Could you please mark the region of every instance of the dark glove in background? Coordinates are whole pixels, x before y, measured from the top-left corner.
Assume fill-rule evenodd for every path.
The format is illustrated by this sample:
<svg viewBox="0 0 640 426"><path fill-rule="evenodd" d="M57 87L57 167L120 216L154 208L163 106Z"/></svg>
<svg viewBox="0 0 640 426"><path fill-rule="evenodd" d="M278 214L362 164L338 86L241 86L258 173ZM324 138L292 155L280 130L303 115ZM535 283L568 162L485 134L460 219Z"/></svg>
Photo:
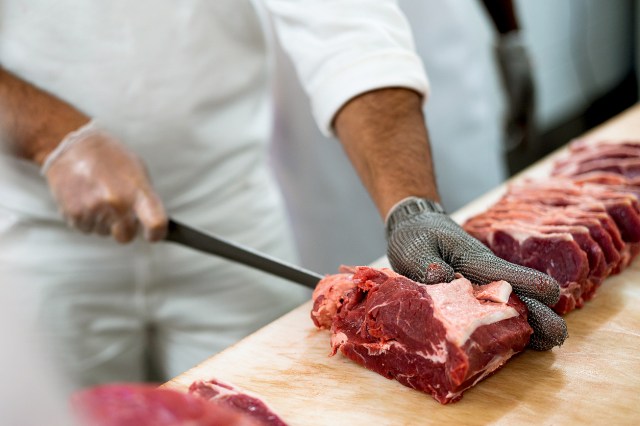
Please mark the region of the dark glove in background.
<svg viewBox="0 0 640 426"><path fill-rule="evenodd" d="M525 150L535 135L535 102L532 66L527 49L518 31L512 31L502 35L498 38L495 53L501 78L507 101L505 123L505 134L506 138L505 149L507 153L517 150Z"/></svg>

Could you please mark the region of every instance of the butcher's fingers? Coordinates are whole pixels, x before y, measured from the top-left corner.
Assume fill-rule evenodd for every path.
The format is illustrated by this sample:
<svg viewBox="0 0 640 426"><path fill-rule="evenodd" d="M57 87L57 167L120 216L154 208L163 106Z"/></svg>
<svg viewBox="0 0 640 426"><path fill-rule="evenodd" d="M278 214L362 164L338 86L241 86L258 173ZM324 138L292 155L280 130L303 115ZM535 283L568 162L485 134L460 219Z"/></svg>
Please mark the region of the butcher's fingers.
<svg viewBox="0 0 640 426"><path fill-rule="evenodd" d="M150 179L142 160L115 137L92 120L77 130L68 134L47 157L42 167L42 172L63 215L71 225L86 233L95 232L101 235L111 234L118 242L125 243L133 240L136 236L139 228L143 229L146 239L151 242L162 240L166 233L168 220L161 201L153 189Z"/></svg>
<svg viewBox="0 0 640 426"><path fill-rule="evenodd" d="M471 281L480 284L485 284L495 281L504 280L510 283L516 293L529 308L529 322L534 331L529 347L539 350L547 350L563 343L567 335L566 323L546 305L552 306L558 302L560 294L560 286L554 278L536 270L511 263L494 255L492 251L479 241L468 234L456 223L446 215L438 203L410 196L393 207L386 220L387 240L387 255L392 268L397 272L415 281L431 284L451 281L457 271Z"/></svg>
<svg viewBox="0 0 640 426"><path fill-rule="evenodd" d="M563 318L557 315L553 310L536 300L525 296L520 295L520 299L527 305L529 311L528 316L528 321L533 330L528 346L533 349L543 351L549 350L556 346L560 346L568 336L567 326Z"/></svg>
<svg viewBox="0 0 640 426"><path fill-rule="evenodd" d="M455 270L442 257L436 235L425 232L415 232L411 229L401 229L394 234L394 238L390 240L388 247L388 258L393 269L400 274L405 276L417 282L428 284L434 284L453 281L455 274Z"/></svg>
<svg viewBox="0 0 640 426"><path fill-rule="evenodd" d="M489 283L493 281L504 280L510 283L518 295L525 296L539 301L547 305L552 306L558 302L560 295L560 287L557 281L548 275L536 270L509 262L496 256L483 246L483 250L470 250L455 262L454 268L471 281L481 284Z"/></svg>
<svg viewBox="0 0 640 426"><path fill-rule="evenodd" d="M556 304L559 298L559 284L551 277L538 271L508 262L494 255L491 250L467 233L440 209L439 204L410 197L393 208L386 222L387 232L387 256L392 267L395 271L416 281L429 284L453 281L455 270L475 283L485 284L493 281L506 280L521 294L538 300L547 305Z"/></svg>

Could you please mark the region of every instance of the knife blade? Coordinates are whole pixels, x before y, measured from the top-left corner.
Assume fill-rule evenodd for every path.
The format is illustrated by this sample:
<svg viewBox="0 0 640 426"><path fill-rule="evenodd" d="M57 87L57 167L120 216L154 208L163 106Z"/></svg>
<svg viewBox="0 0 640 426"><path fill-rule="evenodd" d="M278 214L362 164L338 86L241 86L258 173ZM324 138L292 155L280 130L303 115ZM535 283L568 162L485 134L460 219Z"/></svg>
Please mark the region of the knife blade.
<svg viewBox="0 0 640 426"><path fill-rule="evenodd" d="M232 242L220 237L188 226L169 218L168 227L168 232L165 240L179 244L203 252L225 258L263 271L291 281L309 288L314 289L318 282L325 277L321 275L270 256L248 247Z"/></svg>

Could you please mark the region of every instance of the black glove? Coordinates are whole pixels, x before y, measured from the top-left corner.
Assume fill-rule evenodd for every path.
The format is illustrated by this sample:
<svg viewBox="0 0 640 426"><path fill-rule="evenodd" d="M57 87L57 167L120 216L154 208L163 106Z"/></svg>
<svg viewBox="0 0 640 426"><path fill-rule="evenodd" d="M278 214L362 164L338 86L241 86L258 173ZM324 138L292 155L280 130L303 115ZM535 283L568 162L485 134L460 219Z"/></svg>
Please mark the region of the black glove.
<svg viewBox="0 0 640 426"><path fill-rule="evenodd" d="M455 271L477 284L485 284L499 280L505 280L511 284L514 291L529 309L529 322L534 331L528 347L538 350L548 350L563 343L567 336L567 329L564 320L547 306L557 303L559 296L559 284L551 277L541 272L508 262L494 255L489 248L468 234L446 214L438 203L414 197L410 197L395 205L387 217L386 226L388 247L387 255L393 270L415 281L430 284L453 281Z"/></svg>

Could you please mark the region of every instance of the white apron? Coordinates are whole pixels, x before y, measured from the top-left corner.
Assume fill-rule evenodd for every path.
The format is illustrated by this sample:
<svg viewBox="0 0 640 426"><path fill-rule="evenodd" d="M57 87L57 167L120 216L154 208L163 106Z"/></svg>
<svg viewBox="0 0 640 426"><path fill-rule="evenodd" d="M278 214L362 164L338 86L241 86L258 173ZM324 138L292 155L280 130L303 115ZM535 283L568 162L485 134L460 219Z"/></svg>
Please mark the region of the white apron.
<svg viewBox="0 0 640 426"><path fill-rule="evenodd" d="M393 1L379 0L367 7L368 24L363 26L359 0L337 2L272 0L258 3L247 0L165 0L89 2L69 0L0 0L0 65L59 97L95 118L145 161L154 185L171 216L287 260L295 260L280 194L265 160L272 117L269 87L271 56L267 27L272 20L296 63L319 125L327 131L334 113L348 99L361 92L388 85L400 85L426 92L426 77L414 51L406 23ZM23 289L23 309L42 319L75 383L87 384L112 380L144 380L149 358L159 380L174 376L309 298L308 290L242 266L165 243L151 245L138 241L123 247L108 239L83 235L64 226L44 181L33 164L0 153L0 241L0 278Z"/></svg>

